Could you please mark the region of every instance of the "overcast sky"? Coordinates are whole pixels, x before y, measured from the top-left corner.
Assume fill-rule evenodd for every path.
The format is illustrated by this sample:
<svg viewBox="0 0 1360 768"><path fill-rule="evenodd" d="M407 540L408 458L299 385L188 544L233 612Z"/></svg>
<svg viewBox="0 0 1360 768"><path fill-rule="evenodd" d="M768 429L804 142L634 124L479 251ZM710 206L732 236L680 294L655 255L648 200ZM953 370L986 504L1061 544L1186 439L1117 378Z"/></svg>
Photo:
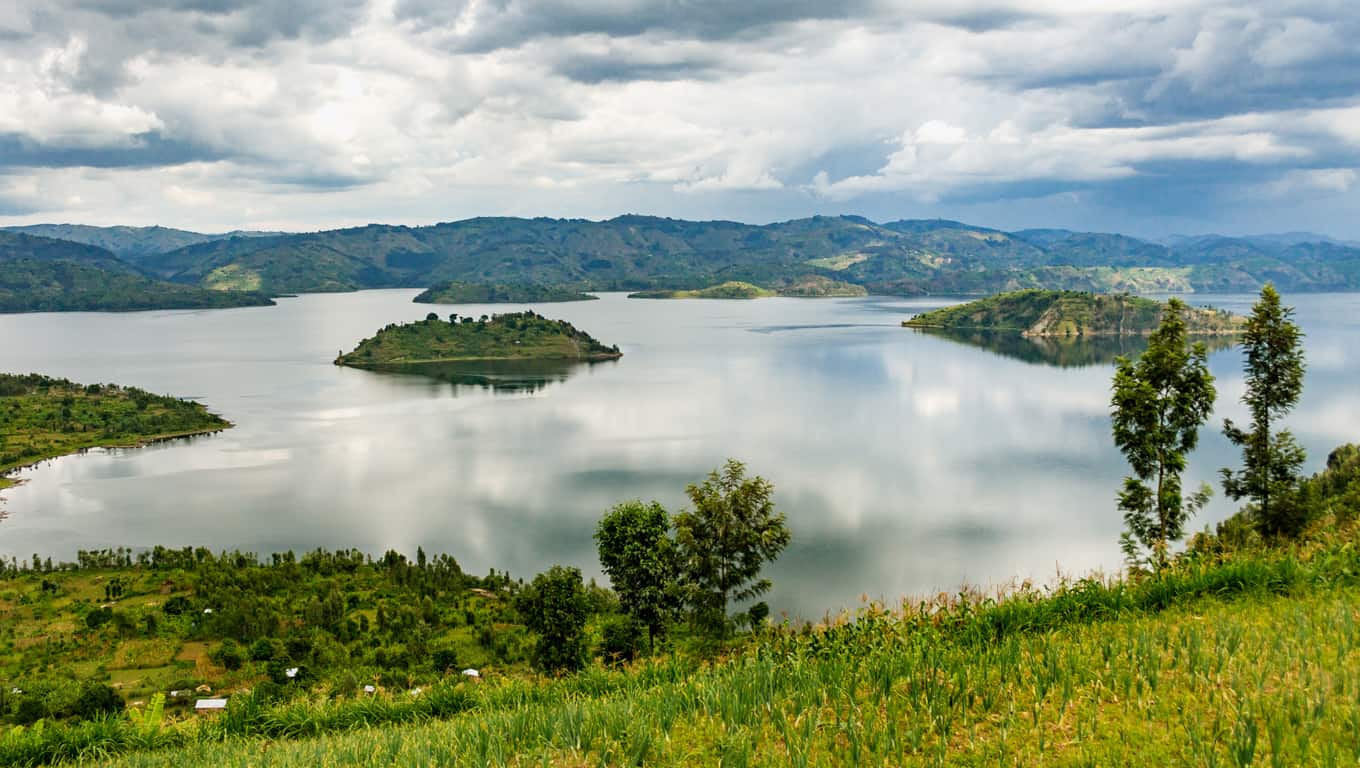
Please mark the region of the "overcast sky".
<svg viewBox="0 0 1360 768"><path fill-rule="evenodd" d="M375 222L419 224L483 215L609 217L626 212L763 222L821 213L858 213L872 218L949 217L1005 228L1060 226L1144 234L1307 230L1360 239L1360 3L1355 0L834 0L9 0L0 3L0 224L48 222L154 224L210 231L238 228L317 229Z"/></svg>

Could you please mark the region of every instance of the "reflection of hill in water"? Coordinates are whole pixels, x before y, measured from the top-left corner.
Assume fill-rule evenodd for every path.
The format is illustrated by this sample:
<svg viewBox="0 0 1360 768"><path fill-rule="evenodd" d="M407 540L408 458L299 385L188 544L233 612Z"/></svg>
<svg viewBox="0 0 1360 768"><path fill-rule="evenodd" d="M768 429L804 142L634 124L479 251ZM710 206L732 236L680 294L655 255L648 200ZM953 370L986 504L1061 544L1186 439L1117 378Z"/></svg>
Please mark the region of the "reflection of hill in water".
<svg viewBox="0 0 1360 768"><path fill-rule="evenodd" d="M1016 332L929 330L917 330L917 332L988 350L1002 356L1018 359L1028 363L1064 367L1083 367L1112 364L1117 356L1137 356L1145 350L1149 339L1145 336L1028 337ZM1234 336L1192 336L1193 341L1202 341L1211 352L1231 348L1238 343Z"/></svg>
<svg viewBox="0 0 1360 768"><path fill-rule="evenodd" d="M530 393L540 391L551 383L564 381L572 375L592 365L610 364L555 360L486 360L381 366L369 369L382 373L420 376L450 383L456 386L470 386L508 393Z"/></svg>

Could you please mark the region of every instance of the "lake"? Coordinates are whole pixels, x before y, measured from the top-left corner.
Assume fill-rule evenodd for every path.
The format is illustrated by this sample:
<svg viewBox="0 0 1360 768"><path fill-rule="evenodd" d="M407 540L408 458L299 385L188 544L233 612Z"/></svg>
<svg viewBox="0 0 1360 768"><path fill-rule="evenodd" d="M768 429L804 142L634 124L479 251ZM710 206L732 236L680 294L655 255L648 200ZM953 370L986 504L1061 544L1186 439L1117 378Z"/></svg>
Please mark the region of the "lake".
<svg viewBox="0 0 1360 768"><path fill-rule="evenodd" d="M777 507L788 515L794 542L768 571L776 585L768 599L773 610L812 619L867 598L893 600L908 595L1119 568L1121 519L1114 497L1127 468L1108 435L1109 363L1079 355L1044 356L1002 347L987 348L901 328L901 319L951 300L886 298L640 301L608 293L600 301L535 305L540 314L569 321L626 354L619 362L563 369L455 371L437 378L337 368L330 361L385 324L422 318L433 307L411 303L414 289L281 298L279 307L119 314L0 315L0 370L124 384L200 400L237 425L218 435L62 458L22 472L23 485L1 492L0 554L70 558L81 548L201 545L267 552L316 548L448 552L473 574L494 568L527 578L555 563L579 566L588 576L600 576L591 536L597 519L614 503L631 498L657 499L675 512L685 504L684 487L733 456L775 483ZM1308 472L1319 469L1331 448L1360 436L1360 294L1289 295L1305 333L1310 368L1302 404L1287 421L1309 452ZM1220 393L1218 410L1190 463L1187 485L1210 480L1239 457L1218 431L1223 416L1244 420L1240 353L1222 348L1210 356ZM1200 296L1191 301L1246 312L1253 296ZM1217 522L1234 509L1220 494L1191 527ZM517 306L433 306L442 315L506 312Z"/></svg>

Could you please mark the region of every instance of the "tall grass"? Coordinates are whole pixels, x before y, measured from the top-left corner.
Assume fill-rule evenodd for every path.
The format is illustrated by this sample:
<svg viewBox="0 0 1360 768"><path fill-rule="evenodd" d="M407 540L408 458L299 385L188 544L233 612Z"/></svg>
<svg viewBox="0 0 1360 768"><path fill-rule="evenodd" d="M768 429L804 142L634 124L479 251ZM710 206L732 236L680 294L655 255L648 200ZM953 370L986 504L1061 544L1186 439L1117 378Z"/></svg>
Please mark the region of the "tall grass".
<svg viewBox="0 0 1360 768"><path fill-rule="evenodd" d="M1352 601L1360 584L1360 552L1345 541L1306 550L1192 558L1159 577L1139 580L1078 579L1049 589L1021 588L998 600L967 592L911 603L891 612L875 605L823 627L769 631L722 662L703 666L678 656L620 671L597 669L559 680L514 679L480 685L449 681L421 692L328 701L317 697L273 706L249 696L237 697L220 717L150 729L143 716L14 730L0 737L0 764L27 766L63 761L99 761L126 754L131 764L293 765L303 763L514 765L549 763L784 765L938 764L963 761L983 765L1057 760L1106 764L1132 733L1154 738L1167 761L1245 765L1299 758L1323 765L1360 758L1360 683L1354 651L1360 636Z"/></svg>

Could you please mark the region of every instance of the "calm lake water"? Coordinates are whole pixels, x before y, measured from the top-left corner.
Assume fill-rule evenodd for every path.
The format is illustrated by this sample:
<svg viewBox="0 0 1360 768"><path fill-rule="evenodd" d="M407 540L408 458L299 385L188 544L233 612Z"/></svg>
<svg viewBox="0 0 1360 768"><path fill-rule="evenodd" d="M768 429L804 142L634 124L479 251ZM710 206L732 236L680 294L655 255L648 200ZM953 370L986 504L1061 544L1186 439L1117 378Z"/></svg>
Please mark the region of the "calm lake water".
<svg viewBox="0 0 1360 768"><path fill-rule="evenodd" d="M996 351L900 328L901 319L950 301L889 299L716 301L638 301L611 293L599 301L536 306L543 315L567 319L626 354L620 362L578 368L431 378L337 368L329 361L387 323L421 318L432 308L410 302L416 291L394 290L283 299L278 307L204 311L0 316L0 371L45 373L84 382L116 382L198 399L238 425L225 433L133 450L101 451L56 460L20 473L25 483L4 493L0 553L25 558L36 552L68 559L80 548L188 544L269 552L321 547L445 551L475 574L497 567L526 578L556 562L600 575L591 537L598 516L620 499L657 499L675 511L685 503L684 487L732 456L775 483L777 505L789 518L794 543L771 569L773 610L815 618L868 597L889 600L921 593L1119 567L1120 519L1113 500L1126 466L1108 436L1109 365L1071 354L1045 356L1027 348ZM1331 447L1360 437L1360 294L1289 296L1308 335L1309 374L1303 403L1288 421L1310 453L1307 471L1319 469ZM1209 480L1238 457L1217 430L1223 416L1244 419L1240 354L1229 348L1210 357L1220 392L1219 410L1191 461L1190 480ZM1196 297L1196 301L1246 312L1253 296ZM1218 497L1195 526L1221 520L1233 507ZM465 305L435 309L476 315L515 308Z"/></svg>

